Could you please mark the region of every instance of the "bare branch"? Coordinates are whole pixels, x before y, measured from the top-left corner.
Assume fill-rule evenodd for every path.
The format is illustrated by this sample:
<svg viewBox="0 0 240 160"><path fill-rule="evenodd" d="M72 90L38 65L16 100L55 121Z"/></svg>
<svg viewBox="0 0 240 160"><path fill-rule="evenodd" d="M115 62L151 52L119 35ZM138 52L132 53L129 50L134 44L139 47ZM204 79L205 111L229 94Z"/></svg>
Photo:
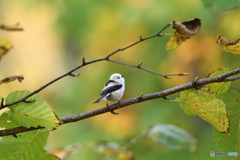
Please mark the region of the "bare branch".
<svg viewBox="0 0 240 160"><path fill-rule="evenodd" d="M60 118L61 122L63 122L59 125L70 123L78 121L85 119L114 110L145 101L146 101L159 98L163 98L165 99L167 95L171 95L188 89L193 88L212 83L219 82L223 82L231 80L232 81L239 79L240 79L240 76L235 76L238 78L232 77L234 78L226 78L239 73L240 73L240 68L236 68L238 69L233 70L217 76L209 78L199 80L191 82L175 87L162 91L145 95L141 95L115 104L109 106L109 109L107 106L105 107L82 113L76 115L72 115ZM17 128L2 130L0 132L0 136L4 136L17 134L23 132L39 129L43 128L42 127L32 128L21 127L17 127Z"/></svg>
<svg viewBox="0 0 240 160"><path fill-rule="evenodd" d="M3 105L2 105L0 109L2 109L18 103L26 101L26 99L38 93L50 85L63 78L67 76L77 77L76 76L76 74L73 74L73 72L83 67L84 66L94 63L102 61L109 61L120 64L128 66L136 67L136 66L129 64L124 63L108 59L111 57L111 56L120 51L122 51L135 45L142 41L144 41L148 39L156 37L160 37L161 35L159 34L169 26L172 25L170 24L172 23L168 24L160 31L158 33L148 37L144 38L140 37L140 40L126 47L122 48L119 49L111 53L105 57L87 62L86 62L84 57L83 56L82 63L82 64L76 67L64 74L56 78L44 85L38 89L32 92L28 95L19 100ZM137 67L148 72L149 72L162 76L166 78L172 78L167 75L162 74L152 71L148 70L143 68ZM183 75L181 74L175 74L178 75ZM3 25L2 27L4 27Z"/></svg>

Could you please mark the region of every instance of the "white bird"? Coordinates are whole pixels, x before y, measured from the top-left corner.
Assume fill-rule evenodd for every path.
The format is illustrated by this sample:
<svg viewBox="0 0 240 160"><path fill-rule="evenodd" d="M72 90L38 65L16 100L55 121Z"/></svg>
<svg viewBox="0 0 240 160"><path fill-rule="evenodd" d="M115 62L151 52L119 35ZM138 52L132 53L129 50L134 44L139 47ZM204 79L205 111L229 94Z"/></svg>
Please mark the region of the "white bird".
<svg viewBox="0 0 240 160"><path fill-rule="evenodd" d="M102 96L92 104L97 103L98 103L103 99L107 102L107 106L109 109L108 102L113 102L118 101L118 104L121 101L119 101L122 97L125 89L125 80L124 78L121 74L117 73L116 73L111 75L109 80L106 84L102 90L102 93L99 95L103 95ZM111 110L111 113L115 114L119 114L117 113Z"/></svg>

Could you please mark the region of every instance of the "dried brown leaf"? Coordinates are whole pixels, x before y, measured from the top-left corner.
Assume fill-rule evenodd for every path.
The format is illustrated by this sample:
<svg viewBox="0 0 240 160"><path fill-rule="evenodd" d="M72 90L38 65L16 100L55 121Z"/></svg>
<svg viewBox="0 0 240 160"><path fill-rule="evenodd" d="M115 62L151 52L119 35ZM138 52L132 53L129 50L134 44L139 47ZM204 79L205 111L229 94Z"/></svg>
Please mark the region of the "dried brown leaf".
<svg viewBox="0 0 240 160"><path fill-rule="evenodd" d="M176 29L175 35L176 34L181 35L185 37L190 37L198 33L200 29L201 25L200 19L196 18L194 18L183 22L175 21L173 21L173 28Z"/></svg>
<svg viewBox="0 0 240 160"><path fill-rule="evenodd" d="M229 42L228 41L225 37L222 37L218 35L217 37L217 41L216 41L219 46L225 51L230 52L237 56L240 56L240 39L237 39L233 41Z"/></svg>
<svg viewBox="0 0 240 160"><path fill-rule="evenodd" d="M18 23L14 25L10 25L0 24L0 29L8 31L22 31L23 30L22 26L21 28L19 23Z"/></svg>
<svg viewBox="0 0 240 160"><path fill-rule="evenodd" d="M166 50L169 51L170 51L176 48L183 42L199 32L201 25L201 20L197 18L194 18L183 22L175 21L173 21L173 27L176 31L175 30L174 36L170 37L166 45Z"/></svg>
<svg viewBox="0 0 240 160"><path fill-rule="evenodd" d="M24 78L22 75L20 76L13 76L7 77L1 80L0 79L0 84L7 83L11 82L16 80L16 79L21 83Z"/></svg>

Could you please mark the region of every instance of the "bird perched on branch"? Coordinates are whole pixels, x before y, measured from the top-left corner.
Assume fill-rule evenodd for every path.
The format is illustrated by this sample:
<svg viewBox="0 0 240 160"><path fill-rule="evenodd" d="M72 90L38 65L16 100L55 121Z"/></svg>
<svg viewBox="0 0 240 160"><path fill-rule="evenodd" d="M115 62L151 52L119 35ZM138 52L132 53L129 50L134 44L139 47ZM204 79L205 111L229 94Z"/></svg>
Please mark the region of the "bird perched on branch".
<svg viewBox="0 0 240 160"><path fill-rule="evenodd" d="M121 74L117 73L116 73L111 75L109 80L106 84L102 90L102 93L99 95L103 95L102 96L92 104L97 103L98 103L103 99L107 102L107 106L109 109L110 111L109 105L108 107L108 102L113 102L118 101L118 104L121 101L119 101L122 97L125 89L125 80L124 78ZM112 110L111 113L115 114L119 114Z"/></svg>

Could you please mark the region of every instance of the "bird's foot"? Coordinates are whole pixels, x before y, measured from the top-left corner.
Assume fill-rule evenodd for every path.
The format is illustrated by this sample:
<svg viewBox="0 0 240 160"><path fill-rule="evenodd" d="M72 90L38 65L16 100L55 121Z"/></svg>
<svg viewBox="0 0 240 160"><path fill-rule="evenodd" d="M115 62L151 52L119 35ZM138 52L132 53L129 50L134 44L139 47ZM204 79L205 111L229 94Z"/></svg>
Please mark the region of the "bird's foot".
<svg viewBox="0 0 240 160"><path fill-rule="evenodd" d="M118 112L114 112L114 110L110 110L108 103L107 105L108 109L112 114L116 115L120 114ZM119 103L119 102L118 101L118 103Z"/></svg>

